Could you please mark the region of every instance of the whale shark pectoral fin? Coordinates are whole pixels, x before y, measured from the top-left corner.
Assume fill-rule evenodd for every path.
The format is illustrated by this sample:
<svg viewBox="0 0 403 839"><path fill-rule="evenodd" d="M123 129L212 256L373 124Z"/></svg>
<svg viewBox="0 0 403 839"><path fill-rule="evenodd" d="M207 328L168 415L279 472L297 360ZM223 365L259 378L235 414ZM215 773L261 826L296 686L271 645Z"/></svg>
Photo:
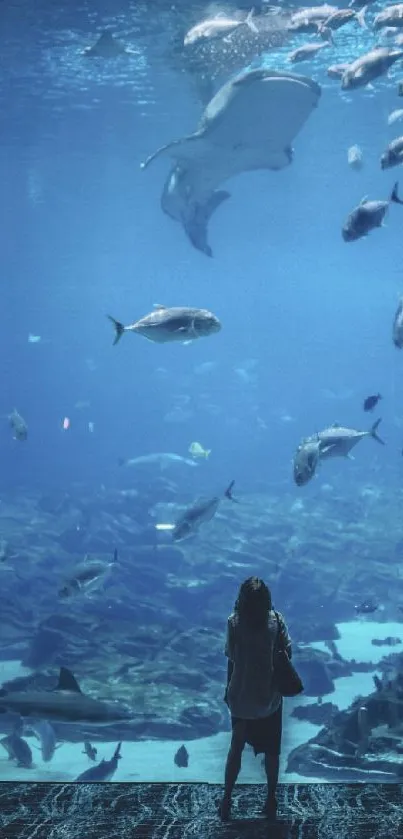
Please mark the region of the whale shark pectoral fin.
<svg viewBox="0 0 403 839"><path fill-rule="evenodd" d="M221 204L230 197L230 193L224 190L218 190L213 192L206 202L193 204L182 220L185 231L190 241L195 248L210 257L213 256L212 250L208 242L208 224L212 215Z"/></svg>
<svg viewBox="0 0 403 839"><path fill-rule="evenodd" d="M173 149L178 149L178 153L172 153L172 157L182 158L186 159L194 156L192 149L192 145L197 141L202 139L204 135L204 131L196 131L195 133L172 141L160 147L144 161L140 164L140 168L144 170L159 156ZM186 155L186 148L188 146L187 153Z"/></svg>

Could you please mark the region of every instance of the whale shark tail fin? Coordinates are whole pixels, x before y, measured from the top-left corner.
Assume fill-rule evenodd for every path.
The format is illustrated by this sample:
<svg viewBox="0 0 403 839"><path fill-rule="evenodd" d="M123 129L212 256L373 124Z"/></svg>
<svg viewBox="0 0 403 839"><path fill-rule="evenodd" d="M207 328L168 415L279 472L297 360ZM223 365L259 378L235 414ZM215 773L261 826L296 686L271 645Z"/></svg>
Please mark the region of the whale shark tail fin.
<svg viewBox="0 0 403 839"><path fill-rule="evenodd" d="M195 248L210 257L213 256L212 250L208 242L208 224L212 215L221 204L231 196L229 192L222 190L218 190L213 192L206 202L193 204L188 210L186 216L183 220L184 229L190 241Z"/></svg>

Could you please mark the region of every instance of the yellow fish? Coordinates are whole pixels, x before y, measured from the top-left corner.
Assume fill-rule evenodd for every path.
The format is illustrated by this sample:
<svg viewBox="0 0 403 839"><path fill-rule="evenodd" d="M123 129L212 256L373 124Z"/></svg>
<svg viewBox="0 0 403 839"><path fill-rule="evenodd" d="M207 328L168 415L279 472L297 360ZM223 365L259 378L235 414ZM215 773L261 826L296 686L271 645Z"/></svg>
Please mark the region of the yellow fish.
<svg viewBox="0 0 403 839"><path fill-rule="evenodd" d="M200 443L196 442L192 442L189 447L188 452L195 458L208 458L211 452L212 451L208 449L204 449Z"/></svg>

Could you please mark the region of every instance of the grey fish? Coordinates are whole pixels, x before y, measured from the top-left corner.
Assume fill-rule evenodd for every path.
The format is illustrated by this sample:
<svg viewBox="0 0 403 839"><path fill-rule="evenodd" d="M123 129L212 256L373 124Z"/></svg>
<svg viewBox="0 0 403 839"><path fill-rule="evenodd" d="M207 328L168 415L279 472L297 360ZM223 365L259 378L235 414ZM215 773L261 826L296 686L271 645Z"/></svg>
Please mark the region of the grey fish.
<svg viewBox="0 0 403 839"><path fill-rule="evenodd" d="M102 759L100 763L95 766L91 767L80 774L75 780L77 782L85 782L83 783L93 782L110 781L115 773L118 766L118 762L121 758L120 748L123 743L119 742L111 759L109 760Z"/></svg>
<svg viewBox="0 0 403 839"><path fill-rule="evenodd" d="M365 85L387 72L388 70L395 62L403 57L403 51L400 49L391 49L387 47L377 47L372 50L351 63L346 69L341 79L341 88L344 90L351 90Z"/></svg>
<svg viewBox="0 0 403 839"><path fill-rule="evenodd" d="M254 10L252 8L244 20L239 20L223 16L219 16L205 20L194 26L187 32L184 38L184 46L192 45L203 39L208 40L229 35L241 26L245 25L249 27L251 31L257 34L258 30L253 20Z"/></svg>
<svg viewBox="0 0 403 839"><path fill-rule="evenodd" d="M293 470L294 480L297 486L302 486L308 483L314 477L320 458L320 449L321 445L318 439L309 438L302 441L298 447L293 460Z"/></svg>
<svg viewBox="0 0 403 839"><path fill-rule="evenodd" d="M395 183L389 201L374 200L362 199L361 203L350 213L342 229L342 236L345 242L355 241L366 236L371 230L382 226L383 220L391 202L401 204L403 204L403 200L398 197L398 183Z"/></svg>
<svg viewBox="0 0 403 839"><path fill-rule="evenodd" d="M13 435L14 439L21 441L26 441L28 434L28 428L27 424L23 418L19 413L15 407L12 412L8 417L10 425L13 431Z"/></svg>
<svg viewBox="0 0 403 839"><path fill-rule="evenodd" d="M287 55L287 60L292 63L301 62L310 59L315 56L318 52L327 47L330 46L330 42L325 41L321 43L314 43L306 44L296 49Z"/></svg>
<svg viewBox="0 0 403 839"><path fill-rule="evenodd" d="M387 27L391 27L395 28L399 27L403 27L403 3L388 6L376 15L373 22L373 28L376 30Z"/></svg>
<svg viewBox="0 0 403 839"><path fill-rule="evenodd" d="M8 712L17 713L24 717L32 717L52 720L63 723L83 723L100 726L108 725L115 722L131 719L128 711L118 706L91 697L82 693L80 688L72 672L61 666L58 683L55 689L50 691L8 691L4 689L0 689L0 713Z"/></svg>
<svg viewBox="0 0 403 839"><path fill-rule="evenodd" d="M376 432L382 419L377 419L368 431L360 431L341 426L337 423L309 438L310 441L316 441L320 442L319 455L320 460L336 457L348 457L351 450L365 437L371 437L383 446L384 442Z"/></svg>
<svg viewBox="0 0 403 839"><path fill-rule="evenodd" d="M180 541L196 533L201 525L211 520L216 514L222 499L223 498L217 496L209 499L201 499L185 511L175 524L171 534L174 541ZM234 485L233 480L224 492L224 497L236 503L236 500L231 493Z"/></svg>
<svg viewBox="0 0 403 839"><path fill-rule="evenodd" d="M384 169L391 168L402 163L403 161L403 136L397 138L390 143L385 151L381 157L381 168Z"/></svg>
<svg viewBox="0 0 403 839"><path fill-rule="evenodd" d="M333 13L337 11L337 7L326 4L321 5L323 6L310 7L302 9L292 14L287 27L288 31L301 34L316 33L319 25L329 18Z"/></svg>
<svg viewBox="0 0 403 839"><path fill-rule="evenodd" d="M115 346L125 332L136 332L151 341L158 343L175 342L175 341L188 342L217 333L221 328L221 323L215 315L206 309L201 309L185 307L168 307L156 304L153 311L129 326L125 326L110 316L108 316L115 328L115 337L114 344Z"/></svg>
<svg viewBox="0 0 403 839"><path fill-rule="evenodd" d="M10 761L12 759L16 760L19 767L28 768L32 768L33 759L32 752L27 742L16 733L3 737L0 741L0 743L8 753Z"/></svg>
<svg viewBox="0 0 403 839"><path fill-rule="evenodd" d="M141 466L151 466L158 465L162 471L175 466L188 466L193 468L198 466L198 464L195 460L178 455L174 453L153 453L149 455L145 455L129 459L120 458L118 462L120 466L134 467Z"/></svg>
<svg viewBox="0 0 403 839"><path fill-rule="evenodd" d="M365 15L367 7L365 5L361 10L357 12L350 8L344 9L339 9L335 11L327 18L319 24L318 29L320 33L323 28L328 28L333 31L336 31L351 21L356 20L362 28L366 28Z"/></svg>
<svg viewBox="0 0 403 839"><path fill-rule="evenodd" d="M132 50L126 48L116 39L110 31L105 30L93 45L84 49L82 55L89 57L97 57L105 59L117 58L123 55L127 55L134 54Z"/></svg>
<svg viewBox="0 0 403 839"><path fill-rule="evenodd" d="M208 223L216 209L230 196L219 187L230 178L247 171L258 170L279 170L291 163L293 156L291 144L318 103L321 93L321 87L310 79L289 73L261 69L244 71L221 88L207 106L197 129L194 133L162 146L141 165L144 169L160 154L167 154L174 161L162 194L162 210L172 218L181 223L187 236L194 247L211 257L212 250L208 242Z"/></svg>
<svg viewBox="0 0 403 839"><path fill-rule="evenodd" d="M393 330L392 335L394 344L397 348L402 349L403 347L403 296L399 301L397 309L394 317L393 326Z"/></svg>
<svg viewBox="0 0 403 839"><path fill-rule="evenodd" d="M118 552L115 548L112 561L108 562L97 560L92 560L87 556L84 561L73 570L70 578L64 582L58 593L59 597L65 599L76 595L80 593L88 593L100 584L109 570L115 566L118 561Z"/></svg>
<svg viewBox="0 0 403 839"><path fill-rule="evenodd" d="M97 754L97 750L89 741L85 741L84 744L84 750L82 753L87 755L90 760L95 761L96 759Z"/></svg>
<svg viewBox="0 0 403 839"><path fill-rule="evenodd" d="M47 720L36 720L29 723L27 730L32 730L35 735L40 741L42 758L44 762L49 762L53 757L57 747L56 744L56 735L54 729Z"/></svg>

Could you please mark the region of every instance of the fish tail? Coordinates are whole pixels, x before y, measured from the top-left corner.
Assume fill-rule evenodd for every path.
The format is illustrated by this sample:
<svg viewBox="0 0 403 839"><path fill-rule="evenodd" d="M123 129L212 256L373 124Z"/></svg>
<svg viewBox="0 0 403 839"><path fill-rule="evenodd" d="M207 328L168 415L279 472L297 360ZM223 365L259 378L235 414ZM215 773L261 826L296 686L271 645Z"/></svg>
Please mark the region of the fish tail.
<svg viewBox="0 0 403 839"><path fill-rule="evenodd" d="M238 500L233 497L232 491L235 483L234 479L229 485L225 491L224 495L227 499L232 501L235 502Z"/></svg>
<svg viewBox="0 0 403 839"><path fill-rule="evenodd" d="M204 456L207 460L210 454L211 454L211 450L205 450L204 452Z"/></svg>
<svg viewBox="0 0 403 839"><path fill-rule="evenodd" d="M356 14L356 18L359 24L362 28L366 29L368 28L366 23L365 16L368 6L366 5Z"/></svg>
<svg viewBox="0 0 403 839"><path fill-rule="evenodd" d="M391 195L390 200L392 202L400 204L403 204L403 200L400 199L398 195L398 183L397 181L394 185Z"/></svg>
<svg viewBox="0 0 403 839"><path fill-rule="evenodd" d="M250 30L256 34L258 34L259 31L253 19L254 15L254 9L252 8L249 12L245 20L245 24L249 27Z"/></svg>
<svg viewBox="0 0 403 839"><path fill-rule="evenodd" d="M125 330L125 328L123 324L112 317L113 316L107 315L108 319L113 323L115 330L115 338L113 344L114 345L116 345L119 341L123 334Z"/></svg>
<svg viewBox="0 0 403 839"><path fill-rule="evenodd" d="M379 419L375 421L373 425L372 425L369 433L377 442L383 445L385 445L385 444L381 437L377 434L377 430L381 421L381 417Z"/></svg>

